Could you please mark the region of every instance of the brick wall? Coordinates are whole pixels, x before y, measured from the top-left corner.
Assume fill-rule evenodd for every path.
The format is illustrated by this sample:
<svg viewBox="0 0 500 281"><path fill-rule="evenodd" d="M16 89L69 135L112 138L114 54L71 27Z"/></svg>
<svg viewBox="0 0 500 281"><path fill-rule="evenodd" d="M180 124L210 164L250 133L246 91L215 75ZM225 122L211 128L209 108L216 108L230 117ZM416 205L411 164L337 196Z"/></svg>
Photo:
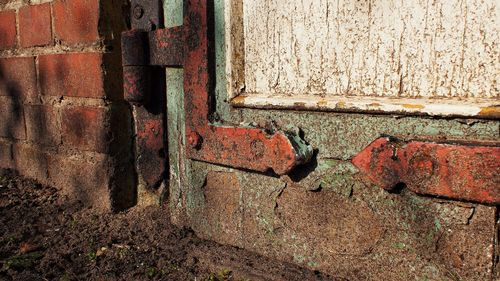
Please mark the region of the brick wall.
<svg viewBox="0 0 500 281"><path fill-rule="evenodd" d="M136 195L134 178L132 148L132 125L130 108L123 100L120 54L120 32L126 28L125 18L126 2L115 0L56 0L52 1L36 0L0 0L0 168L12 168L29 177L34 178L43 183L59 187L71 198L79 199L90 205L107 210L119 210L135 205Z"/></svg>

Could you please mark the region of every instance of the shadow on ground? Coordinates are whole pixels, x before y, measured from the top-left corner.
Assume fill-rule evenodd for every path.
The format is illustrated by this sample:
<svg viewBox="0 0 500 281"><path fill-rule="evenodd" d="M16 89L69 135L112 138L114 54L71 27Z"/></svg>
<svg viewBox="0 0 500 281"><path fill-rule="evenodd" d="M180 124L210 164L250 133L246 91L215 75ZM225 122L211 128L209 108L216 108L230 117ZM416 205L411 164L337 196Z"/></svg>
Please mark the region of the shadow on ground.
<svg viewBox="0 0 500 281"><path fill-rule="evenodd" d="M0 280L212 280L343 280L304 269L294 265L275 261L244 250L200 239L188 228L179 229L170 223L167 210L159 207L136 207L126 212L118 214L103 214L84 207L78 202L71 203L60 195L57 189L41 185L33 181L21 178L10 171L0 170Z"/></svg>

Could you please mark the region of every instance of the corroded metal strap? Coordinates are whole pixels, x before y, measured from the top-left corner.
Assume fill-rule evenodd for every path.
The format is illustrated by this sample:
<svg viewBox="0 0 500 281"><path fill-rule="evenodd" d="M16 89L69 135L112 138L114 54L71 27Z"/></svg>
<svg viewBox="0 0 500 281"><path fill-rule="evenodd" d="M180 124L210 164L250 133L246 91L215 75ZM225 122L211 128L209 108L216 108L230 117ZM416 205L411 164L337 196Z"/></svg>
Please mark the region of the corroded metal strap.
<svg viewBox="0 0 500 281"><path fill-rule="evenodd" d="M392 141L387 138L378 138L353 158L352 163L373 182L384 189L392 189L397 183L404 183L408 189L416 193L490 204L500 204L500 146L480 146L436 143L432 142L412 141L408 142Z"/></svg>
<svg viewBox="0 0 500 281"><path fill-rule="evenodd" d="M222 126L209 124L209 107L210 79L209 75L210 71L209 52L209 47L207 12L207 0L188 0L184 24L186 28L184 74L184 83L186 114L186 134L189 145L187 152L189 158L212 163L264 172L271 169L278 174L285 174L298 165L309 160L312 154L312 148L298 137L279 132L271 135L260 129L254 128Z"/></svg>
<svg viewBox="0 0 500 281"><path fill-rule="evenodd" d="M196 159L228 166L235 167L264 172L271 169L278 174L285 174L298 164L304 162L309 156L300 155L296 153L291 139L286 134L279 132L269 135L260 129L239 127L209 126L202 139L200 139L199 148L192 143L191 156Z"/></svg>

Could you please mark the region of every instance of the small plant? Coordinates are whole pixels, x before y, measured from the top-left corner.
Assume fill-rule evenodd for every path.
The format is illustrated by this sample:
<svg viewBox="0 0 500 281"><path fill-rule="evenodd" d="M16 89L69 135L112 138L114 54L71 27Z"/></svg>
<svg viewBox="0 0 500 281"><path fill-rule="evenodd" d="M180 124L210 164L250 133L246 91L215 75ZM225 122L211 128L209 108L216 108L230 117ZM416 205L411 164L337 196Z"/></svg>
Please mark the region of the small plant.
<svg viewBox="0 0 500 281"><path fill-rule="evenodd" d="M31 268L35 263L38 260L44 256L39 252L31 252L33 253L28 253L14 256L6 260L4 264L2 269L4 270L13 269L22 269Z"/></svg>
<svg viewBox="0 0 500 281"><path fill-rule="evenodd" d="M64 273L59 279L59 281L70 281L74 280L72 276L70 276L72 275L68 273Z"/></svg>
<svg viewBox="0 0 500 281"><path fill-rule="evenodd" d="M170 264L168 267L168 270L171 272L179 270L179 269L178 265L174 264Z"/></svg>
<svg viewBox="0 0 500 281"><path fill-rule="evenodd" d="M211 272L207 278L207 281L226 281L230 280L232 273L232 271L228 269L224 269L217 273L215 273Z"/></svg>
<svg viewBox="0 0 500 281"><path fill-rule="evenodd" d="M69 224L70 228L74 228L76 227L78 222L75 217L72 216L70 222L69 220Z"/></svg>
<svg viewBox="0 0 500 281"><path fill-rule="evenodd" d="M400 242L397 243L393 246L398 249L403 249L407 246L405 245L407 244Z"/></svg>
<svg viewBox="0 0 500 281"><path fill-rule="evenodd" d="M93 252L89 252L87 255L88 260L91 262L95 262L97 258L96 252L92 251Z"/></svg>
<svg viewBox="0 0 500 281"><path fill-rule="evenodd" d="M216 274L212 272L211 272L207 278L207 281L219 281L219 279L218 279Z"/></svg>
<svg viewBox="0 0 500 281"><path fill-rule="evenodd" d="M178 265L174 264L168 263L168 265L162 268L160 272L161 275L168 275L174 272L179 270L179 269Z"/></svg>
<svg viewBox="0 0 500 281"><path fill-rule="evenodd" d="M15 236L10 236L0 239L0 245L3 245L10 246L18 240Z"/></svg>
<svg viewBox="0 0 500 281"><path fill-rule="evenodd" d="M151 279L152 278L157 274L157 269L154 267L147 267L145 271L146 277Z"/></svg>
<svg viewBox="0 0 500 281"><path fill-rule="evenodd" d="M119 248L117 252L118 258L121 260L125 258L129 254L129 250L126 248Z"/></svg>

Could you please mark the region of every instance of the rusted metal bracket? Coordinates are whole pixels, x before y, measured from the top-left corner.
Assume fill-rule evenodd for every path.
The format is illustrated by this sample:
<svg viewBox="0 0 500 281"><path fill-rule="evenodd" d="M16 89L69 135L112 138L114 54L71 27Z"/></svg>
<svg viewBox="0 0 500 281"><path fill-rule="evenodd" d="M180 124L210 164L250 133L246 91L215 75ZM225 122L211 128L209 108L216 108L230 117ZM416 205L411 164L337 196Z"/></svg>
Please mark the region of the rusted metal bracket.
<svg viewBox="0 0 500 281"><path fill-rule="evenodd" d="M187 152L189 158L234 167L264 172L271 169L278 174L285 174L296 166L309 160L312 154L312 149L302 139L295 135L288 135L282 131L270 135L261 129L255 128L214 125L209 123L209 105L210 101L209 94L213 89L213 81L214 77L210 77L210 68L215 66L214 61L210 61L209 51L214 49L209 40L209 30L213 23L208 22L209 11L206 0L187 0L187 11L184 18L184 25L186 29L186 44L184 68L184 83L186 114L186 134L189 145Z"/></svg>
<svg viewBox="0 0 500 281"><path fill-rule="evenodd" d="M184 92L186 112L186 124L187 154L189 158L216 164L264 172L270 170L278 174L285 174L298 165L308 161L312 155L312 148L295 133L277 132L270 134L260 128L217 125L211 124L209 120L211 96L215 79L212 74L215 66L210 50L214 49L209 37L213 23L209 22L211 12L208 6L211 1L201 0L186 0L183 26L173 28L150 30L155 24L150 24L151 20L137 24L138 28L123 33L122 38L125 99L133 104L140 105L148 102L150 90L152 86L151 66L161 67L170 66L184 68ZM133 15L143 16L156 13L150 8L135 8L150 2L141 0L142 4L132 3Z"/></svg>
<svg viewBox="0 0 500 281"><path fill-rule="evenodd" d="M469 201L496 205L500 204L500 147L492 143L478 144L452 144L418 141L405 142L383 137L374 141L352 159L352 163L374 183L384 189L391 190L399 183L404 183L409 190L419 194L430 195L459 200Z"/></svg>
<svg viewBox="0 0 500 281"><path fill-rule="evenodd" d="M131 102L134 115L136 167L140 182L148 188L158 188L167 175L166 143L164 122L166 109L165 94L165 72L161 67L155 66L150 62L156 62L155 58L150 57L150 47L156 47L148 42L153 39L157 31L161 34L163 9L161 1L142 0L131 0L131 30L122 34L122 46L124 89L124 100Z"/></svg>

